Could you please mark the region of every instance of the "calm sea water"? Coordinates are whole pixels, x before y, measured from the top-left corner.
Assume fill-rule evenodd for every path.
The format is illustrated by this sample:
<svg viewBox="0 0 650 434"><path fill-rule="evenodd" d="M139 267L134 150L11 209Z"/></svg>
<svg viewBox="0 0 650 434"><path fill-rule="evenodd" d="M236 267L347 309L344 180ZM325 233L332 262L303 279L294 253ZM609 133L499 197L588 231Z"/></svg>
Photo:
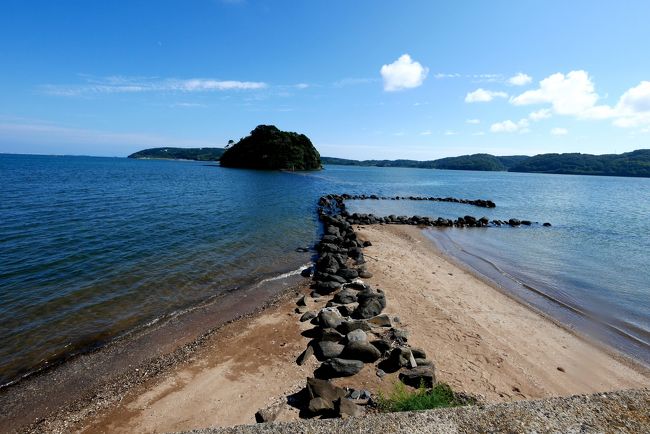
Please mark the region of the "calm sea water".
<svg viewBox="0 0 650 434"><path fill-rule="evenodd" d="M318 196L328 193L373 193L383 195L427 195L493 199L498 207L490 210L455 204L414 202L364 201L349 204L354 209L379 213L456 217L468 214L500 219L514 217L553 222L553 228L496 228L448 231L432 234L438 241L497 266L503 273L524 281L569 305L612 318L623 332L642 342L635 356L646 359L650 320L650 179L641 179L331 166L316 173L284 173L226 169L204 163L102 158L0 155L0 385L65 354L99 345L130 330L224 292L299 268L309 262L312 254L295 252L295 248L312 245L319 232L314 210Z"/></svg>

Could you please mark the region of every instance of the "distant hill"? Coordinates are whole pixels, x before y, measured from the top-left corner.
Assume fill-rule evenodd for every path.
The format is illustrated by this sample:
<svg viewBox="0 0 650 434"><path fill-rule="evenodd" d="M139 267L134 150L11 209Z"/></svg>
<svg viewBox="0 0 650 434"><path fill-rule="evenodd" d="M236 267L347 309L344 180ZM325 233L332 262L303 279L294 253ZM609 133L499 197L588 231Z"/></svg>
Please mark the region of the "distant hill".
<svg viewBox="0 0 650 434"><path fill-rule="evenodd" d="M165 148L152 148L143 150L129 155L128 158L139 159L167 159L184 160L207 161L218 161L224 152L225 148L179 148L167 147Z"/></svg>
<svg viewBox="0 0 650 434"><path fill-rule="evenodd" d="M596 155L575 153L555 154L542 154L526 159L508 170L515 172L527 172L561 174L601 175L608 176L650 177L650 149L643 149L621 154Z"/></svg>
<svg viewBox="0 0 650 434"><path fill-rule="evenodd" d="M303 134L282 131L271 125L258 125L250 134L228 148L220 158L220 166L238 168L295 170L316 170L321 169L321 159L319 154L308 137Z"/></svg>
<svg viewBox="0 0 650 434"><path fill-rule="evenodd" d="M332 164L362 166L393 167L424 168L433 169L464 170L495 171L505 171L514 165L518 164L531 157L525 156L509 156L499 157L488 154L474 154L455 157L451 157L434 160L425 161L409 160L352 160L328 157L322 157L321 159L324 164Z"/></svg>

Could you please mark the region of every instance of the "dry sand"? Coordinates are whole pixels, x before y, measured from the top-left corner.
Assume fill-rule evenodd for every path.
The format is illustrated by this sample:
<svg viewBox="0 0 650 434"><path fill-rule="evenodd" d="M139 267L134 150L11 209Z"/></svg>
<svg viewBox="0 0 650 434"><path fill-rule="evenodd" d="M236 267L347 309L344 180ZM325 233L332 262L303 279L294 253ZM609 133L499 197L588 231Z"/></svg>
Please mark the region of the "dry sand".
<svg viewBox="0 0 650 434"><path fill-rule="evenodd" d="M650 378L647 370L595 347L455 265L440 255L429 240L415 227L391 225L387 226L368 226L358 229L359 238L370 240L373 245L365 249L369 269L375 276L368 283L385 290L388 302L387 313L400 318L401 326L410 332L409 343L424 349L435 364L439 380L446 382L456 390L481 396L484 401L495 402L632 388L650 387ZM279 420L297 419L297 412L285 404L286 396L300 389L317 366L315 359L300 368L294 361L309 341L299 333L309 325L299 323L293 300L268 309L258 316L227 325L187 362L129 392L116 408L93 416L80 424L85 432L165 432L254 422L254 412L271 404L281 409ZM389 389L395 374L379 380L370 364L361 373L351 378L337 380L337 384L366 388L372 391Z"/></svg>

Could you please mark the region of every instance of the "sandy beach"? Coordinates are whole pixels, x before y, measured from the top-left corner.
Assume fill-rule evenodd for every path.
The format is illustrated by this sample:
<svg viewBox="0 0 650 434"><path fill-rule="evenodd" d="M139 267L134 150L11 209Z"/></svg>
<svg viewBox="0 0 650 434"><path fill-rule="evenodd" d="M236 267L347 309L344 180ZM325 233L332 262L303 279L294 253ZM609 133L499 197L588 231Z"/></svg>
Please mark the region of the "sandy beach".
<svg viewBox="0 0 650 434"><path fill-rule="evenodd" d="M592 345L548 319L502 293L443 257L417 227L398 225L357 227L359 237L373 242L364 252L373 275L369 283L384 290L389 301L386 312L400 319L401 326L410 332L409 342L426 350L435 364L438 379L451 385L453 389L477 396L484 402L502 402L650 386L650 377L646 368ZM298 366L295 361L309 340L300 334L310 326L298 322L294 299L270 307L257 316L226 325L187 361L157 377L130 390L116 406L100 413L89 415L70 427L82 432L161 432L250 423L255 423L254 413L259 409L271 406L279 412L278 421L298 418L297 410L286 404L286 397L300 390L318 364L313 357L306 365ZM370 367L366 367L357 376L335 380L336 384L361 386L373 391L389 389L395 379L393 374L379 380Z"/></svg>

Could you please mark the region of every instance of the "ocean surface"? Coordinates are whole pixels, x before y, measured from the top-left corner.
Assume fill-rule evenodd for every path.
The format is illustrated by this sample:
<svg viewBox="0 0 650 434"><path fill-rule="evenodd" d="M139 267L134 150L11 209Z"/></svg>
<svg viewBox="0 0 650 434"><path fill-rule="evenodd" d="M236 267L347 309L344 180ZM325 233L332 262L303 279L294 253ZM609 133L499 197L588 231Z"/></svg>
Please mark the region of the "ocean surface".
<svg viewBox="0 0 650 434"><path fill-rule="evenodd" d="M110 158L0 155L0 384L6 384L71 354L95 348L121 335L229 291L298 271L310 262L313 252L299 253L295 248L312 246L320 232L314 209L319 196L329 193L445 196L496 201L495 210L451 203L394 201L349 201L350 211L456 218L467 214L502 219L514 217L552 223L553 227L489 228L429 230L428 234L438 247L526 301L582 332L591 329L581 318L595 319L607 330L600 337L619 350L648 363L650 355L650 179L331 166L322 171L307 173L264 172L222 168L210 163Z"/></svg>

